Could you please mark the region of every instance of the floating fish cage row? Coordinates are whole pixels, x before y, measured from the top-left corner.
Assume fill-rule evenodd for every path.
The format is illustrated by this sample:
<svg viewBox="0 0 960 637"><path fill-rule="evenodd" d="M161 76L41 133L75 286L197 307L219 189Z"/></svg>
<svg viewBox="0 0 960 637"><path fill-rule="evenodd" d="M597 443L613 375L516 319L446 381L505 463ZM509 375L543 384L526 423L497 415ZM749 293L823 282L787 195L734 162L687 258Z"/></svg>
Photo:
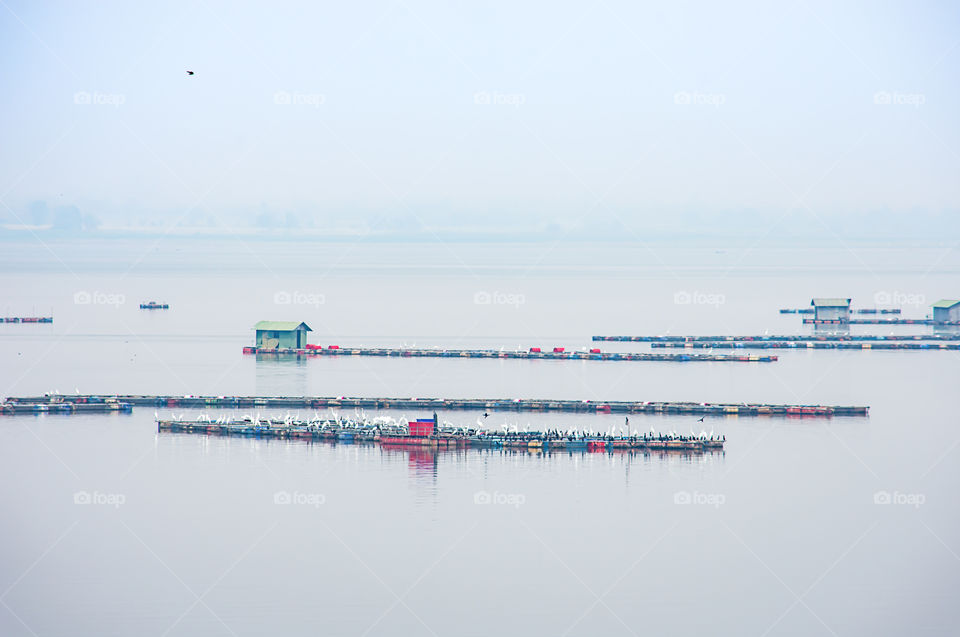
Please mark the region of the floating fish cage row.
<svg viewBox="0 0 960 637"><path fill-rule="evenodd" d="M764 341L730 342L725 341L709 342L699 342L675 342L651 343L652 348L726 349L800 349L865 350L895 350L899 351L936 350L960 350L960 343L955 343L875 342L846 342L828 341L808 342L786 341Z"/></svg>
<svg viewBox="0 0 960 637"><path fill-rule="evenodd" d="M169 309L169 304L165 303L160 303L153 301L145 303L141 303L139 306L140 309Z"/></svg>
<svg viewBox="0 0 960 637"><path fill-rule="evenodd" d="M869 324L892 325L960 325L960 321L938 321L928 318L923 319L883 318L821 319L817 319L803 318L803 324L828 325L862 325Z"/></svg>
<svg viewBox="0 0 960 637"><path fill-rule="evenodd" d="M131 412L134 405L124 402L106 401L97 403L51 402L6 402L0 403L0 414L59 413L63 414L86 413Z"/></svg>
<svg viewBox="0 0 960 637"><path fill-rule="evenodd" d="M786 342L813 342L846 341L856 342L871 341L960 341L960 334L897 335L861 335L840 334L836 335L768 335L744 336L593 336L592 341L599 341L650 342L650 343L675 342L683 343L690 342Z"/></svg>
<svg viewBox="0 0 960 637"><path fill-rule="evenodd" d="M893 314L898 315L902 313L901 308L859 308L848 310L852 314L858 314L862 315L871 314ZM801 308L797 309L788 308L779 310L779 314L794 314L811 315L815 314L815 308Z"/></svg>
<svg viewBox="0 0 960 637"><path fill-rule="evenodd" d="M3 317L0 322L7 323L53 323L53 317Z"/></svg>
<svg viewBox="0 0 960 637"><path fill-rule="evenodd" d="M475 448L496 449L501 448L586 451L613 451L619 449L644 449L687 452L722 451L725 443L725 436L685 436L657 434L630 436L603 436L546 434L539 432L503 435L487 432L436 434L422 436L382 431L376 428L326 427L321 425L288 424L269 422L229 422L157 420L159 431L235 436L323 441L342 444L373 443L388 447L434 448Z"/></svg>
<svg viewBox="0 0 960 637"><path fill-rule="evenodd" d="M629 361L688 362L692 361L713 362L773 362L777 360L777 356L761 355L729 355L707 354L692 355L688 354L667 354L565 351L509 351L487 350L438 350L416 349L372 348L300 349L243 347L243 354L314 356L374 356L397 357L432 357L543 360L582 360Z"/></svg>
<svg viewBox="0 0 960 637"><path fill-rule="evenodd" d="M784 404L728 404L685 402L560 400L522 399L458 399L424 398L342 397L190 396L130 395L96 396L69 396L69 402L77 403L113 400L137 406L196 408L241 408L312 409L331 408L455 410L531 412L594 413L691 415L702 416L794 416L817 417L846 416L868 416L869 406L790 405ZM9 403L42 403L64 400L60 395L47 395L39 397L7 398Z"/></svg>

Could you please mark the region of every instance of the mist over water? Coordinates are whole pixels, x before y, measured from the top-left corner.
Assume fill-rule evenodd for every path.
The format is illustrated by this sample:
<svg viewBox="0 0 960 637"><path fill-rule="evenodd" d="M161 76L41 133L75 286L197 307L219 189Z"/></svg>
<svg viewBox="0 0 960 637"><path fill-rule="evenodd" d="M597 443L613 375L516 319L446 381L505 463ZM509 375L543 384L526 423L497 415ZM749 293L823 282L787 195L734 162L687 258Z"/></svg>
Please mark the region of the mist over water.
<svg viewBox="0 0 960 637"><path fill-rule="evenodd" d="M859 307L888 297L915 302L903 315L923 317L932 302L960 289L956 251L878 247L820 251L584 245L342 246L260 242L252 253L235 243L81 244L58 251L60 262L15 246L0 255L5 314L53 314L53 325L0 325L0 384L5 395L104 393L547 398L839 404L870 405L870 418L803 419L630 416L631 430L725 433L725 452L699 455L488 451L396 451L373 446L158 433L151 407L125 415L3 416L0 426L3 597L0 630L4 635L208 634L611 634L615 633L805 635L948 634L956 621L958 514L953 493L959 479L954 387L960 362L957 352L778 351L775 364L343 358L284 359L241 354L258 319L304 320L313 328L311 343L464 348L590 347L593 334L806 334L798 316L780 316L779 307L804 307L812 296L851 296ZM487 426L624 428L623 416L493 412ZM854 333L925 333L932 328L862 326ZM472 426L482 413L440 412L440 419ZM642 343L600 343L606 351L649 351ZM150 299L171 304L168 311L141 311L137 305ZM162 416L200 411L159 409ZM413 418L432 414L388 412Z"/></svg>

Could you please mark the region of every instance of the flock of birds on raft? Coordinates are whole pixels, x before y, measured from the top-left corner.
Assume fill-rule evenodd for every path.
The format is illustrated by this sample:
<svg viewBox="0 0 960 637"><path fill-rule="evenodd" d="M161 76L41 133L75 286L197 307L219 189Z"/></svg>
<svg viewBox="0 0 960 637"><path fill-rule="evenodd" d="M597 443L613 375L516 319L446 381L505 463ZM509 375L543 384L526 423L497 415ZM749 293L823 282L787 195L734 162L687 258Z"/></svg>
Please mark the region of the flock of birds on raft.
<svg viewBox="0 0 960 637"><path fill-rule="evenodd" d="M398 420L388 416L369 417L359 409L353 418L343 417L331 409L331 417L323 418L317 412L312 418L304 420L289 413L283 418L247 414L238 418L230 415L223 415L215 419L203 413L193 420L185 418L183 414L164 420L155 412L156 419L162 428L184 430L216 428L226 433L280 435L302 433L327 439L376 441L392 437L410 437L409 421L402 415ZM711 431L684 435L675 431L657 432L653 426L647 434L634 430L629 434L629 417L621 427L612 427L605 433L591 429L557 428L541 431L522 429L517 425L504 424L497 428L489 429L478 417L476 427L457 426L446 421L438 426L432 437L463 440L470 442L500 442L506 444L513 442L590 442L622 443L626 446L640 446L652 443L687 445L691 447L722 448L726 436Z"/></svg>

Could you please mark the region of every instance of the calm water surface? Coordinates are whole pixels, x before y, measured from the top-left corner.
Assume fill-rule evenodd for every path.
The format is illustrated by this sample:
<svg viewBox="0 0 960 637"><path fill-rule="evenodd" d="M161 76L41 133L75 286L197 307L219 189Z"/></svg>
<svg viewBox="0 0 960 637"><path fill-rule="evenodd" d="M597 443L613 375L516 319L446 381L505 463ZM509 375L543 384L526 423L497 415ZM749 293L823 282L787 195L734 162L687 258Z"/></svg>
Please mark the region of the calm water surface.
<svg viewBox="0 0 960 637"><path fill-rule="evenodd" d="M0 635L315 635L637 635L947 635L959 622L960 540L957 392L960 352L785 352L772 364L585 362L356 358L285 361L242 355L257 319L305 320L319 344L468 347L588 347L591 334L803 334L798 318L778 315L777 308L806 306L812 296L853 296L855 305L872 306L879 293L902 299L906 315L923 316L932 300L960 295L960 255L941 248L776 249L621 245L312 245L170 240L1 246L2 314L54 314L54 325L0 325L0 392L15 396L46 392L439 396L834 403L870 405L871 417L824 420L719 417L704 424L728 437L725 453L698 455L392 451L374 447L157 433L151 408L128 415L4 417L0 421ZM621 427L620 416L494 413L490 425ZM700 430L695 418L633 416L631 429ZM136 305L152 299L172 304L169 312L141 312ZM469 425L479 413L450 412L441 418ZM919 333L930 328L864 328L858 332ZM605 350L647 351L642 344L604 343Z"/></svg>

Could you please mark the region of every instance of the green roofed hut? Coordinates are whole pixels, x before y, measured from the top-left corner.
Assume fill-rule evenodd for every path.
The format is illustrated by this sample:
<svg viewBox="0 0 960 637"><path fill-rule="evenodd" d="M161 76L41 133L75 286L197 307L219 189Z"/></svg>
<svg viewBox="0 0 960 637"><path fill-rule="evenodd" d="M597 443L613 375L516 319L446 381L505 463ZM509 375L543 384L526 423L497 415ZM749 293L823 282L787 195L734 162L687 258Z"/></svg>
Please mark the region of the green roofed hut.
<svg viewBox="0 0 960 637"><path fill-rule="evenodd" d="M960 300L944 299L932 304L934 324L938 324L960 321Z"/></svg>
<svg viewBox="0 0 960 637"><path fill-rule="evenodd" d="M849 320L851 298L813 298L811 304L814 308L815 320L844 321Z"/></svg>
<svg viewBox="0 0 960 637"><path fill-rule="evenodd" d="M256 334L256 347L266 349L288 348L297 349L305 349L307 342L307 332L313 330L303 322L289 321L259 321L254 327Z"/></svg>

